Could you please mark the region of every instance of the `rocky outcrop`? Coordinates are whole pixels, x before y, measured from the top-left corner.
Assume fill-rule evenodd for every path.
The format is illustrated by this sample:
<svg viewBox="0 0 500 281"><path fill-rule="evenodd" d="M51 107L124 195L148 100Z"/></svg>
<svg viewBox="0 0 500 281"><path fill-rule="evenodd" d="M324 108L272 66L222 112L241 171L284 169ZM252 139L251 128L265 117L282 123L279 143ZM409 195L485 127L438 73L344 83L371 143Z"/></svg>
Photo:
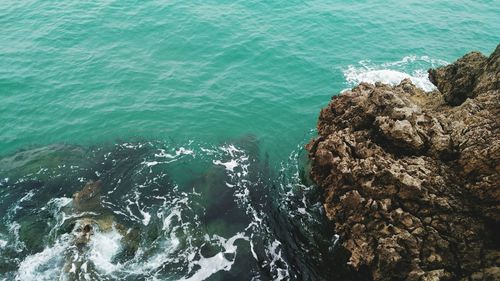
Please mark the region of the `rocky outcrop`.
<svg viewBox="0 0 500 281"><path fill-rule="evenodd" d="M115 230L121 238L120 240L122 248L116 257L118 260L123 256L134 255L138 248L140 239L139 229L135 228L128 228L116 221L114 216L106 212L102 204L101 200L103 185L102 181L88 181L83 188L72 195L73 200L71 206L63 211L69 219L64 223L69 223L69 234L71 238L71 247L66 251L65 262L61 273L60 280L94 280L101 279L96 274L94 269L95 265L89 258L91 254L91 248L93 240L100 239L95 237L96 233L107 234Z"/></svg>
<svg viewBox="0 0 500 281"><path fill-rule="evenodd" d="M336 231L341 237L341 245L351 253L347 262L355 271L368 273L368 279L379 280L500 280L500 187L500 45L489 58L474 51L450 65L429 71L429 77L439 90L427 93L417 88L408 80L403 80L398 86L362 84L333 98L328 106L321 111L318 123L319 136L307 145L311 162L311 177L324 191L324 205L328 219L334 222Z"/></svg>
<svg viewBox="0 0 500 281"><path fill-rule="evenodd" d="M73 208L78 212L91 211L95 211L101 209L100 196L101 198L102 182L100 181L89 181L83 188L83 189L73 194Z"/></svg>

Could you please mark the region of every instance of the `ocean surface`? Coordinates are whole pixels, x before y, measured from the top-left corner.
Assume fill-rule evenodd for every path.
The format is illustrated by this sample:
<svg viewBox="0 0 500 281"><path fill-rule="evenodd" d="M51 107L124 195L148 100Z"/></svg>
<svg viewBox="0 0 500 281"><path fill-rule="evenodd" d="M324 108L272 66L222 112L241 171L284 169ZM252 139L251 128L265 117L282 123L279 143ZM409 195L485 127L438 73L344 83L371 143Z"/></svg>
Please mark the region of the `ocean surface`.
<svg viewBox="0 0 500 281"><path fill-rule="evenodd" d="M489 55L500 41L500 1L210 1L3 1L0 8L0 280L346 280L354 277L340 265L341 253L336 250L339 238L324 219L319 192L307 178L307 157L303 147L315 134L315 124L319 111L334 95L363 81L396 84L406 77L425 90L434 90L426 75L427 68L445 65L473 49ZM80 207L72 195L86 186L99 186L93 207ZM91 227L88 240L77 240L87 224Z"/></svg>

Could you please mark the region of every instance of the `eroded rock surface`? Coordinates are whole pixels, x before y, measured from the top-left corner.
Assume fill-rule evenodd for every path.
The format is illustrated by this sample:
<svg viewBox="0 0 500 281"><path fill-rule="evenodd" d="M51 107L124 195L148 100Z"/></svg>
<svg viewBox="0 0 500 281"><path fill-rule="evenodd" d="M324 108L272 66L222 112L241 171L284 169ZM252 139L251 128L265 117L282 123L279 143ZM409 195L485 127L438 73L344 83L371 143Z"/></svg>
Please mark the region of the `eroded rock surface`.
<svg viewBox="0 0 500 281"><path fill-rule="evenodd" d="M73 197L73 206L75 210L79 212L90 211L95 211L101 209L100 199L102 187L102 181L90 181L79 191L74 193L72 197Z"/></svg>
<svg viewBox="0 0 500 281"><path fill-rule="evenodd" d="M319 136L307 145L312 165L311 177L324 191L324 205L327 217L335 223L335 229L342 239L342 246L351 253L348 263L356 270L367 272L375 280L500 280L500 187L500 44L489 58L474 51L451 65L429 71L429 77L439 90L427 93L417 88L407 79L397 86L362 84L333 98L328 106L321 111L318 123Z"/></svg>

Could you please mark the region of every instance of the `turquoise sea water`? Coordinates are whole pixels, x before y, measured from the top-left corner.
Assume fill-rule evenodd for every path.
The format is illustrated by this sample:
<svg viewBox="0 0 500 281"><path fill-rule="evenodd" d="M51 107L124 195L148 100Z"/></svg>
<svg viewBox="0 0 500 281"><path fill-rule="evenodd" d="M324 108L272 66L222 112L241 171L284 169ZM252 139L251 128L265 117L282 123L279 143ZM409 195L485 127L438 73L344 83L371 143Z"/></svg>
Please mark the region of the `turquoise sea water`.
<svg viewBox="0 0 500 281"><path fill-rule="evenodd" d="M500 40L500 1L492 1L193 1L107 1L100 3L73 1L3 1L0 10L0 94L2 98L0 105L0 153L4 154L24 147L63 142L67 143L90 144L131 137L170 138L180 141L195 139L215 142L249 133L256 134L270 151L288 151L301 141L308 130L314 128L318 111L332 95L347 87L343 72L351 65L357 66L360 60L370 60L376 65L398 61L409 56L427 56L432 59L451 61L473 49L489 54ZM409 72L431 66L408 63L405 70Z"/></svg>
<svg viewBox="0 0 500 281"><path fill-rule="evenodd" d="M303 146L313 135L318 112L333 95L362 81L396 83L407 76L424 89L432 89L425 72L428 68L443 65L474 49L489 54L500 41L500 1L100 1L6 1L0 4L0 205L2 219L0 229L0 280L29 280L34 276L50 281L63 275L67 260L55 258L70 255L62 250L71 243L60 227L69 220L62 215L72 195L90 180L102 180L107 194L102 196L106 212L112 213L120 223L143 234L158 230L154 239L141 236L139 249L122 260L117 258L124 244L118 232L96 231L95 236L113 246L104 250L96 244L87 251L89 263L104 264L102 268L93 268L92 279L168 280L191 279L234 280L235 276L250 280L327 280L345 273L327 271L321 261L326 257L307 254L309 250L332 241L334 234L328 232L318 239L313 229L322 225L318 197L304 179ZM185 210L195 205L200 207L181 219L166 220L174 210ZM201 255L202 245L212 245L212 254ZM37 243L31 241L31 228L41 233ZM47 227L32 224L33 218L47 220ZM151 241L159 241L156 249L150 247ZM186 253L186 258L173 259L180 253ZM285 225L303 225L288 229ZM163 256L154 251L171 253ZM206 229L195 234L193 229Z"/></svg>

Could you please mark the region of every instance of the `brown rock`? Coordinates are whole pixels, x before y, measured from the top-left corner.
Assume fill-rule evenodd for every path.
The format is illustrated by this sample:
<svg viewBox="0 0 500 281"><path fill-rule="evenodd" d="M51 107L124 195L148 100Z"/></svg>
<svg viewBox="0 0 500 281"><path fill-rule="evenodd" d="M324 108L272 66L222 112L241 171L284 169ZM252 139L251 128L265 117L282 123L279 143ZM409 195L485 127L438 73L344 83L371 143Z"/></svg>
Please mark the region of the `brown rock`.
<svg viewBox="0 0 500 281"><path fill-rule="evenodd" d="M335 223L335 230L343 238L342 246L351 253L348 264L355 270L363 271L366 267L374 280L500 280L499 235L500 221L500 45L489 58L474 51L448 66L429 71L429 77L440 91L425 93L406 80L396 87L378 83L374 85L364 83L333 98L328 106L321 111L318 123L319 137L311 142L307 147L311 161L311 177L324 191L324 205L327 217Z"/></svg>
<svg viewBox="0 0 500 281"><path fill-rule="evenodd" d="M80 212L89 211L93 211L97 210L101 208L100 199L102 187L102 181L89 181L81 190L73 194L73 206L76 211Z"/></svg>

